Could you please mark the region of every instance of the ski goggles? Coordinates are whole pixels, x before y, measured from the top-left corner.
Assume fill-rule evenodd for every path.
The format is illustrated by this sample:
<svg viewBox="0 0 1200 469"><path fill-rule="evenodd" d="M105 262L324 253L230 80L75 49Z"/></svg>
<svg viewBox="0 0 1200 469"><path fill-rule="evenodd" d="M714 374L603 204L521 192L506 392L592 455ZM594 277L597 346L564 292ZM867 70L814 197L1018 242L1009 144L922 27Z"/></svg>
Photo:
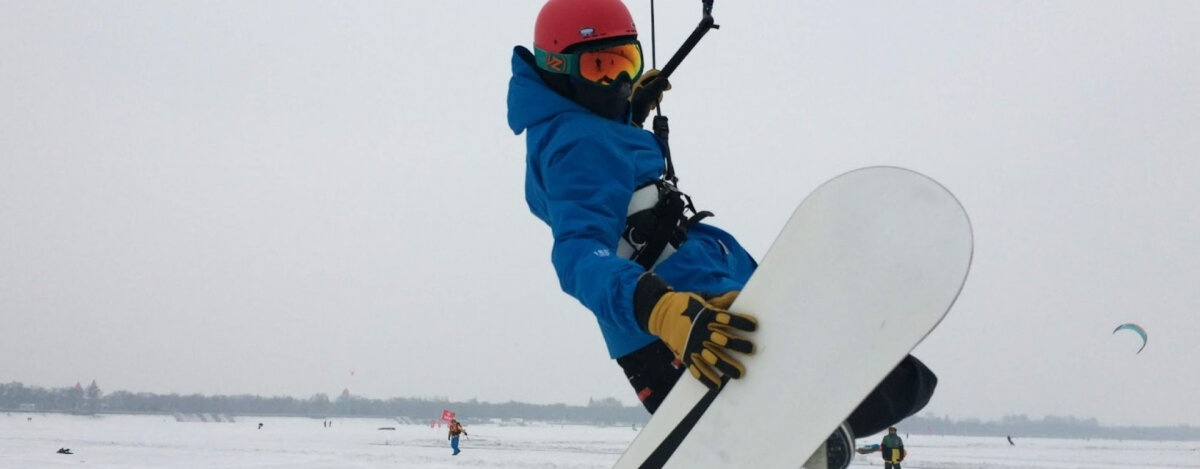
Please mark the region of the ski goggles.
<svg viewBox="0 0 1200 469"><path fill-rule="evenodd" d="M535 59L539 67L550 72L575 76L589 82L604 86L612 84L621 73L625 73L635 82L641 75L643 68L642 52L639 41L632 42L570 53L555 53L535 48Z"/></svg>

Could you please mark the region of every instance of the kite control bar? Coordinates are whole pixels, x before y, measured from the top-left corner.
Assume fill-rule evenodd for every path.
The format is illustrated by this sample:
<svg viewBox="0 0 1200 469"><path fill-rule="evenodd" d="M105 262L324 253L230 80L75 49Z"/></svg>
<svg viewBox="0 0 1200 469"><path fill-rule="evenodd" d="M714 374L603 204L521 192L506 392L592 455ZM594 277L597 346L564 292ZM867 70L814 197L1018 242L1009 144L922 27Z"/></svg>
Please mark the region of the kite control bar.
<svg viewBox="0 0 1200 469"><path fill-rule="evenodd" d="M659 76L663 78L668 78L709 30L719 28L711 14L713 6L713 0L702 0L703 8L703 16L701 21L668 62L660 71Z"/></svg>
<svg viewBox="0 0 1200 469"><path fill-rule="evenodd" d="M702 17L701 21L663 68L659 71L659 77L666 80L682 62L703 37L712 29L719 29L712 15L713 0L702 0ZM664 177L673 184L677 183L674 167L669 148L669 129L668 118L662 114L661 105L656 106L656 114L652 123L652 131L660 139L662 143L665 160L665 172ZM654 12L653 0L651 0L652 36L652 44L654 40L654 22L653 18Z"/></svg>

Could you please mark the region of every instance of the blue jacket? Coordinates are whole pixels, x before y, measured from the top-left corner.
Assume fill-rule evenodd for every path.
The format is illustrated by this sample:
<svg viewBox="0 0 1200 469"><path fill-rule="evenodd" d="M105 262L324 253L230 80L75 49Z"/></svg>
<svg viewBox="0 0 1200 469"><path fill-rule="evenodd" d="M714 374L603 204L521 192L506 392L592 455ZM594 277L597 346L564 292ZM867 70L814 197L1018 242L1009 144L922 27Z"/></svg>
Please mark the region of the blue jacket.
<svg viewBox="0 0 1200 469"><path fill-rule="evenodd" d="M635 188L659 178L665 170L663 153L654 134L631 125L628 115L618 120L607 120L549 89L522 55L529 52L520 47L514 51L508 97L508 123L516 135L526 131L527 155L525 194L531 212L551 227L554 243L551 258L563 290L594 312L612 358L619 358L658 339L639 328L633 313L633 295L638 278L645 271L638 263L616 256L618 242L625 228L627 208ZM690 230L688 239L674 254L655 267L654 272L679 291L718 293L741 289L757 265L729 233L701 223Z"/></svg>

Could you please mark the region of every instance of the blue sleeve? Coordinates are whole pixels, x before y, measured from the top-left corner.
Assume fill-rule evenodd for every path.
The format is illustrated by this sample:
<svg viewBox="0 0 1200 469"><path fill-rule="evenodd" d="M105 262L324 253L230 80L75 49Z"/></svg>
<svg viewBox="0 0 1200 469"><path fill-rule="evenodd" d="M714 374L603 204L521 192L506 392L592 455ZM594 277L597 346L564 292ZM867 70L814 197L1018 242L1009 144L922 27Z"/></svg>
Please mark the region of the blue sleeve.
<svg viewBox="0 0 1200 469"><path fill-rule="evenodd" d="M625 225L627 208L634 189L634 165L615 145L596 138L583 137L547 153L547 158L542 161L542 174L546 192L547 208L554 239L552 258L562 289L590 309L601 323L619 330L636 331L641 330L633 316L632 299L637 280L644 270L639 264L616 256L617 246Z"/></svg>

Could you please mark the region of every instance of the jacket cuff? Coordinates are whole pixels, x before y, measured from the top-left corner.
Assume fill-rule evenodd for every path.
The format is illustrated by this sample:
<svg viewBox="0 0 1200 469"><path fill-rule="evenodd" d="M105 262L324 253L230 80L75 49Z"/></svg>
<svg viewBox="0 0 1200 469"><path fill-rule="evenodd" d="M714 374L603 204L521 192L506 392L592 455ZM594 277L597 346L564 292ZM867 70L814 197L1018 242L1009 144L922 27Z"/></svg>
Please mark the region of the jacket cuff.
<svg viewBox="0 0 1200 469"><path fill-rule="evenodd" d="M633 309L635 318L639 326L643 330L648 332L648 325L650 316L655 306L661 297L672 290L668 284L652 272L646 272L639 277L633 296Z"/></svg>

